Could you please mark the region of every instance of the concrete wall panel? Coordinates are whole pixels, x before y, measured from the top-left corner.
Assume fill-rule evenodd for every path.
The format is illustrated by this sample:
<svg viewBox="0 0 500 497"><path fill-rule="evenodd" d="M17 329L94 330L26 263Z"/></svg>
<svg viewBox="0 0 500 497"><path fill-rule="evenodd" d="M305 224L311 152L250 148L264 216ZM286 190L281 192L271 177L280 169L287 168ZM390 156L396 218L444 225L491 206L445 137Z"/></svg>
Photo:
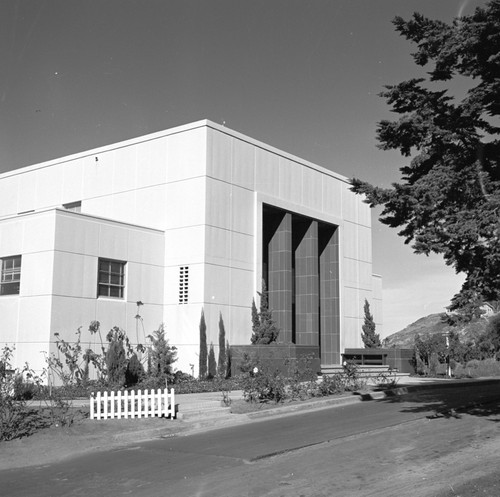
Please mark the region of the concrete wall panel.
<svg viewBox="0 0 500 497"><path fill-rule="evenodd" d="M83 159L76 159L69 162L62 162L62 180L61 203L62 204L70 203L83 200L84 171L86 163L90 163L90 159L81 158Z"/></svg>
<svg viewBox="0 0 500 497"><path fill-rule="evenodd" d="M231 229L231 185L227 183L207 178L207 183L206 224L226 229Z"/></svg>
<svg viewBox="0 0 500 497"><path fill-rule="evenodd" d="M22 253L23 227L23 223L16 220L9 219L7 220L0 221L0 257L16 255Z"/></svg>
<svg viewBox="0 0 500 497"><path fill-rule="evenodd" d="M36 193L36 172L31 174L26 173L18 175L18 184L17 207L17 213L20 213L35 209Z"/></svg>
<svg viewBox="0 0 500 497"><path fill-rule="evenodd" d="M229 183L231 182L232 169L231 165L232 157L232 139L230 136L223 133L217 132L210 128L207 130L208 134L208 149L207 172L207 176Z"/></svg>
<svg viewBox="0 0 500 497"><path fill-rule="evenodd" d="M150 140L140 143L135 146L136 152L136 162L137 166L136 177L136 188L141 189L147 187L155 186L163 184L167 181L167 149L168 139L164 137L158 139Z"/></svg>
<svg viewBox="0 0 500 497"><path fill-rule="evenodd" d="M279 183L280 177L279 160L278 156L260 148L256 148L255 190L257 191L272 196L279 197Z"/></svg>
<svg viewBox="0 0 500 497"><path fill-rule="evenodd" d="M341 218L342 214L342 183L334 178L325 175L322 179L322 211L336 217Z"/></svg>
<svg viewBox="0 0 500 497"><path fill-rule="evenodd" d="M167 184L165 190L165 229L180 228L205 224L206 185L205 178L197 178L186 181L180 181L176 183Z"/></svg>
<svg viewBox="0 0 500 497"><path fill-rule="evenodd" d="M136 208L135 215L132 222L136 224L156 229L164 229L166 222L166 216L173 215L165 209L165 195L166 189L165 184L151 187L135 190L135 204Z"/></svg>
<svg viewBox="0 0 500 497"><path fill-rule="evenodd" d="M174 182L187 179L199 177L206 173L207 151L207 133L206 128L199 128L190 131L189 133L179 133L168 136L167 143L167 183Z"/></svg>
<svg viewBox="0 0 500 497"><path fill-rule="evenodd" d="M58 164L52 167L43 168L36 171L36 195L33 208L38 209L49 207L59 207L62 203L62 188L63 184L61 180L64 173L64 165Z"/></svg>
<svg viewBox="0 0 500 497"><path fill-rule="evenodd" d="M302 202L303 190L303 180L302 175L303 171L303 167L297 163L286 158L280 157L279 160L279 168L280 172L279 177L279 194L281 198L287 201L299 204Z"/></svg>
<svg viewBox="0 0 500 497"><path fill-rule="evenodd" d="M51 254L54 260L53 293L59 296L64 296L88 299L95 299L97 295L97 258L76 253L56 251L55 253Z"/></svg>
<svg viewBox="0 0 500 497"><path fill-rule="evenodd" d="M0 181L0 217L17 214L18 210L19 184L21 175L16 175L5 177Z"/></svg>
<svg viewBox="0 0 500 497"><path fill-rule="evenodd" d="M245 188L249 190L254 190L255 184L255 162L256 148L247 142L237 138L233 138L232 151L232 184Z"/></svg>
<svg viewBox="0 0 500 497"><path fill-rule="evenodd" d="M237 232L253 235L254 231L254 214L255 196L253 192L236 186L232 186L230 196L231 216L230 225L230 229Z"/></svg>
<svg viewBox="0 0 500 497"><path fill-rule="evenodd" d="M322 197L322 183L321 178L316 171L306 167L303 167L302 176L302 202L307 207L321 212L323 206Z"/></svg>

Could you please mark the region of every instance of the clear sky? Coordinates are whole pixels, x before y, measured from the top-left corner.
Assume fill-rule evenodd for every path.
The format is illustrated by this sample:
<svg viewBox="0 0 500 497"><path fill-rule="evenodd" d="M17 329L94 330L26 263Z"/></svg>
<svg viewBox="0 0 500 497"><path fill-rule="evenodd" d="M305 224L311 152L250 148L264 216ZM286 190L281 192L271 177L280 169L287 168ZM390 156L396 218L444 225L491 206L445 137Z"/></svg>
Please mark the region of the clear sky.
<svg viewBox="0 0 500 497"><path fill-rule="evenodd" d="M487 2L479 0L84 0L5 0L0 3L0 172L17 168L206 118L350 177L355 176L385 187L399 178L398 168L408 161L397 154L376 149L376 122L392 116L383 99L377 96L384 86L423 74L409 55L415 48L395 32L391 20L397 15L408 19L414 11L449 22L456 15L467 14ZM437 257L416 256L393 231L380 224L373 213L374 271L384 277L384 336L399 330L423 315L442 311L463 281Z"/></svg>

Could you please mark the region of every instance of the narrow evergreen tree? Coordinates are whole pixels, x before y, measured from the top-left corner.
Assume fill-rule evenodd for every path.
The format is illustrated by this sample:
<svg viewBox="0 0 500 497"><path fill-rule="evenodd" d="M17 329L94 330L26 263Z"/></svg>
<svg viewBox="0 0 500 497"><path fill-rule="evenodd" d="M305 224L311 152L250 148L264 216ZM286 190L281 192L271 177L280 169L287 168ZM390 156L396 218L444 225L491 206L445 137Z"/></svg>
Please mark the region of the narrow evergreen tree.
<svg viewBox="0 0 500 497"><path fill-rule="evenodd" d="M204 311L202 310L199 327L200 335L199 365L199 378L202 379L206 378L207 374L207 362L208 354L207 347L206 324L204 315Z"/></svg>
<svg viewBox="0 0 500 497"><path fill-rule="evenodd" d="M228 341L226 341L226 378L227 378L231 377L232 359L232 354L230 346Z"/></svg>
<svg viewBox="0 0 500 497"><path fill-rule="evenodd" d="M208 357L208 378L211 379L215 377L217 373L217 364L216 362L214 348L213 343L210 344L210 345Z"/></svg>
<svg viewBox="0 0 500 497"><path fill-rule="evenodd" d="M154 331L153 334L148 336L152 344L149 354L149 372L153 377L168 381L172 377L173 373L172 365L177 359L177 348L169 344L165 334L164 324L161 324L159 329Z"/></svg>
<svg viewBox="0 0 500 497"><path fill-rule="evenodd" d="M125 373L127 365L126 355L124 345L124 332L117 327L115 327L107 334L107 339L109 343L105 356L106 360L108 382L114 385L123 386L125 383Z"/></svg>
<svg viewBox="0 0 500 497"><path fill-rule="evenodd" d="M218 365L217 370L218 368L218 374L221 378L226 376L226 370L227 356L226 349L225 328L223 318L220 312L219 325L219 346Z"/></svg>
<svg viewBox="0 0 500 497"><path fill-rule="evenodd" d="M259 292L260 300L260 309L258 313L256 311L255 301L253 301L252 308L252 331L251 344L269 344L277 341L279 329L272 317L272 310L269 309L268 298L268 293L264 280L262 283L262 292Z"/></svg>
<svg viewBox="0 0 500 497"><path fill-rule="evenodd" d="M131 357L129 358L127 366L125 373L125 382L128 387L132 386L136 384L143 378L145 373L144 368L138 358L136 353L133 353Z"/></svg>
<svg viewBox="0 0 500 497"><path fill-rule="evenodd" d="M255 301L255 299L252 299L252 306L251 310L252 316L251 315L252 323L252 330L253 334L257 333L258 330L260 326L260 322L259 313L256 306Z"/></svg>
<svg viewBox="0 0 500 497"><path fill-rule="evenodd" d="M362 338L365 348L381 348L381 343L379 335L375 333L376 326L372 315L370 311L370 307L369 302L365 298L364 311L364 323L362 327L363 332L362 334Z"/></svg>

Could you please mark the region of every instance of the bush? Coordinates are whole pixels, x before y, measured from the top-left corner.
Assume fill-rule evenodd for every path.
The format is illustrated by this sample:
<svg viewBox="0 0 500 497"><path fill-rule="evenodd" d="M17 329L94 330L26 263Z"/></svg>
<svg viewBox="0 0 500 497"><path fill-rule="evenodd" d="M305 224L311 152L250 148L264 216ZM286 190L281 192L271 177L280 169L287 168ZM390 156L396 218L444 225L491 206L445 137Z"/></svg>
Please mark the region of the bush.
<svg viewBox="0 0 500 497"><path fill-rule="evenodd" d="M26 403L25 394L27 390L26 384L30 382L34 384L33 390L41 381L26 364L22 370L12 368L11 362L14 350L6 346L1 350L0 358L0 440L10 440L30 435L40 428L46 426L40 416L37 410L28 407ZM15 399L17 395L20 399Z"/></svg>
<svg viewBox="0 0 500 497"><path fill-rule="evenodd" d="M162 381L165 385L166 382L171 380L173 373L173 365L177 360L177 351L176 347L170 345L166 336L164 325L162 324L153 334L148 336L152 343L148 356L149 375Z"/></svg>
<svg viewBox="0 0 500 497"><path fill-rule="evenodd" d="M133 353L128 361L127 366L125 373L125 382L128 387L136 385L144 376L145 374L144 368L142 364L138 359L137 354Z"/></svg>
<svg viewBox="0 0 500 497"><path fill-rule="evenodd" d="M124 344L125 336L125 332L117 327L115 327L107 334L107 339L109 343L106 353L106 361L108 382L121 388L125 383L125 374L127 367L127 359Z"/></svg>
<svg viewBox="0 0 500 497"><path fill-rule="evenodd" d="M345 379L341 372L333 375L323 375L321 380L318 384L317 391L319 396L327 396L341 393L345 391Z"/></svg>
<svg viewBox="0 0 500 497"><path fill-rule="evenodd" d="M454 372L455 378L468 378L491 377L500 376L500 362L492 358L481 360L470 360L465 366L458 364Z"/></svg>
<svg viewBox="0 0 500 497"><path fill-rule="evenodd" d="M321 382L316 381L317 377L310 368L311 358L306 357L295 360L288 360L288 370L286 374L267 363L262 364L256 358L245 357L240 366L244 371L240 378L241 386L245 400L252 402L272 402L279 403L288 400L303 400L313 397L330 395L344 392L357 390L365 386L366 382L359 375L357 366L350 362L346 363L342 372L331 376L323 376Z"/></svg>
<svg viewBox="0 0 500 497"><path fill-rule="evenodd" d="M264 279L262 282L262 292L258 292L260 299L260 309L258 312L255 304L255 300L252 301L252 329L251 344L270 344L276 342L280 331L272 316L272 310L269 308L268 295Z"/></svg>
<svg viewBox="0 0 500 497"><path fill-rule="evenodd" d="M243 375L240 381L245 400L251 402L273 401L277 403L284 401L287 396L287 382L285 377L277 370L267 367L263 367L257 362L252 371Z"/></svg>
<svg viewBox="0 0 500 497"><path fill-rule="evenodd" d="M40 386L32 382L28 382L24 380L22 375L16 375L13 380L13 396L14 400L19 401L25 401L30 400L36 397L39 390Z"/></svg>

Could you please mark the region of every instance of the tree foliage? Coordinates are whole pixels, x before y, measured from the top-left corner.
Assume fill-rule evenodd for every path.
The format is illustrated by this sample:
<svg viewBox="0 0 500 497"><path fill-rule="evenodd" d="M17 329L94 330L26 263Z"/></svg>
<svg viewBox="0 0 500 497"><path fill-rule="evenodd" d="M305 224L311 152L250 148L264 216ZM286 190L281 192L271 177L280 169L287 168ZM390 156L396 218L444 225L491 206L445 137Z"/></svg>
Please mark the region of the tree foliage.
<svg viewBox="0 0 500 497"><path fill-rule="evenodd" d="M367 299L365 299L364 308L364 323L362 326L362 338L365 348L381 348L381 343L379 334L375 333L376 327L373 317L370 311L370 307L369 303Z"/></svg>
<svg viewBox="0 0 500 497"><path fill-rule="evenodd" d="M127 367L127 360L125 348L124 346L125 334L120 328L114 326L107 335L107 339L109 343L108 348L105 355L108 380L111 384L122 386L125 384L125 375Z"/></svg>
<svg viewBox="0 0 500 497"><path fill-rule="evenodd" d="M207 342L206 327L206 323L203 310L202 310L199 327L200 339L199 362L199 378L203 379L207 377L207 363L208 357Z"/></svg>
<svg viewBox="0 0 500 497"><path fill-rule="evenodd" d="M217 368L219 377L225 377L227 373L227 356L226 347L225 328L223 318L220 312L219 321L219 345L218 364Z"/></svg>
<svg viewBox="0 0 500 497"><path fill-rule="evenodd" d="M173 377L173 364L177 359L177 348L170 345L166 337L165 329L162 323L148 338L151 342L151 347L148 352L149 354L148 360L149 372L152 377L168 381Z"/></svg>
<svg viewBox="0 0 500 497"><path fill-rule="evenodd" d="M481 337L482 339L479 344L480 347L487 357L495 357L500 360L500 313L498 313L489 318L484 335Z"/></svg>
<svg viewBox="0 0 500 497"><path fill-rule="evenodd" d="M128 387L135 385L145 376L145 372L144 367L140 361L136 353L133 353L128 361L127 366L125 373L125 382Z"/></svg>
<svg viewBox="0 0 500 497"><path fill-rule="evenodd" d="M483 8L477 8L473 14L455 19L451 24L428 19L416 12L408 22L397 16L393 22L398 32L418 47L412 57L417 65L429 67L428 77L408 80L386 88L381 94L399 117L396 121L383 120L379 123L377 133L380 148L384 150L399 150L404 157L411 157L411 161L400 169L403 178L389 188L379 188L358 179L352 179L352 191L366 195L366 202L372 206L383 205L380 221L393 228L401 228L399 234L420 254L441 253L447 265L466 276L462 289L452 300L451 309L461 309L465 316L477 315L481 302L500 299L500 146L498 121L500 113L500 0L493 0ZM463 99L457 101L443 86L451 86L460 78L469 80L470 88Z"/></svg>
<svg viewBox="0 0 500 497"><path fill-rule="evenodd" d="M260 307L258 313L254 299L252 303L252 331L251 344L269 344L277 341L279 333L279 329L272 317L272 311L269 307L268 300L268 293L264 280L262 283L262 292L258 292L260 299Z"/></svg>
<svg viewBox="0 0 500 497"><path fill-rule="evenodd" d="M212 379L216 376L217 372L217 363L216 363L214 347L213 343L210 343L209 351L208 356L208 379Z"/></svg>

